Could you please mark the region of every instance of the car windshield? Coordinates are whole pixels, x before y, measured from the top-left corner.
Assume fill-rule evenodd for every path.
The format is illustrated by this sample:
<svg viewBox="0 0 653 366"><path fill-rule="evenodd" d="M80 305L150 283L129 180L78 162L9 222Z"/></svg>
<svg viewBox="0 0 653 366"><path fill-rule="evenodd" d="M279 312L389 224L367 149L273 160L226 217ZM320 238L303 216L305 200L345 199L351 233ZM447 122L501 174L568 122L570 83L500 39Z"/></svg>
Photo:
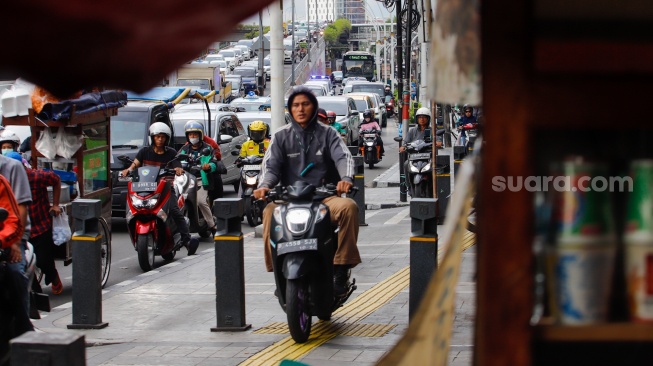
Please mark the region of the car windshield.
<svg viewBox="0 0 653 366"><path fill-rule="evenodd" d="M136 146L137 149L144 145L144 140L148 126L148 122L149 114L145 111L131 111L119 110L118 114L111 118L111 141L112 147L123 146Z"/></svg>
<svg viewBox="0 0 653 366"><path fill-rule="evenodd" d="M177 86L187 86L196 87L201 89L210 90L210 84L208 79L178 79L177 84Z"/></svg>
<svg viewBox="0 0 653 366"><path fill-rule="evenodd" d="M235 57L235 52L233 51L226 51L224 50L219 52L219 55L223 55L225 57Z"/></svg>
<svg viewBox="0 0 653 366"><path fill-rule="evenodd" d="M342 71L334 71L333 73L335 78L336 77L342 78L343 74L342 76Z"/></svg>
<svg viewBox="0 0 653 366"><path fill-rule="evenodd" d="M271 126L271 117L269 116L243 116L239 115L239 119L244 129L247 130L247 128L252 122L257 121L262 121L267 124Z"/></svg>
<svg viewBox="0 0 653 366"><path fill-rule="evenodd" d="M360 83L362 84L353 84L352 87L352 91L355 92L370 92L378 94L379 96L383 96L385 94L383 86L379 85Z"/></svg>
<svg viewBox="0 0 653 366"><path fill-rule="evenodd" d="M356 105L357 110L362 111L364 111L369 108L368 104L366 100L354 100Z"/></svg>
<svg viewBox="0 0 653 366"><path fill-rule="evenodd" d="M240 75L244 77L256 77L256 73L255 69L249 68L241 68L243 69L238 68L233 71L233 74L238 75Z"/></svg>
<svg viewBox="0 0 653 366"><path fill-rule="evenodd" d="M255 103L249 102L232 102L230 105L234 107L240 107L245 108L246 111L249 112L259 111L259 107L264 103L257 102Z"/></svg>
<svg viewBox="0 0 653 366"><path fill-rule="evenodd" d="M334 101L320 100L319 103L319 107L324 109L328 111L332 111L341 116L346 115L348 114L348 110L347 105L345 101Z"/></svg>
<svg viewBox="0 0 653 366"><path fill-rule="evenodd" d="M264 61L264 66L271 66L271 62L270 59L265 58Z"/></svg>
<svg viewBox="0 0 653 366"><path fill-rule="evenodd" d="M240 87L240 81L234 80L229 80L229 79L226 81L231 81L232 83L232 90L238 90Z"/></svg>
<svg viewBox="0 0 653 366"><path fill-rule="evenodd" d="M309 88L313 93L314 95L319 96L324 96L326 95L323 88L319 87L309 87Z"/></svg>

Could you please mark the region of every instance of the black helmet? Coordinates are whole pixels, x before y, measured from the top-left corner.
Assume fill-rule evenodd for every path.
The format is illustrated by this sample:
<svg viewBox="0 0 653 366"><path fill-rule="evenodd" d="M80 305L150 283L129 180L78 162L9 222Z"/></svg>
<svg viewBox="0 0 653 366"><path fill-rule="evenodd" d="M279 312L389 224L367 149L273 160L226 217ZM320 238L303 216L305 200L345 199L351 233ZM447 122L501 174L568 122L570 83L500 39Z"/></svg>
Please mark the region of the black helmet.
<svg viewBox="0 0 653 366"><path fill-rule="evenodd" d="M470 111L473 113L473 107L467 104L466 103L463 107L463 113L469 110Z"/></svg>
<svg viewBox="0 0 653 366"><path fill-rule="evenodd" d="M374 115L373 111L370 109L366 109L363 114L363 118L365 119L368 118L372 119Z"/></svg>

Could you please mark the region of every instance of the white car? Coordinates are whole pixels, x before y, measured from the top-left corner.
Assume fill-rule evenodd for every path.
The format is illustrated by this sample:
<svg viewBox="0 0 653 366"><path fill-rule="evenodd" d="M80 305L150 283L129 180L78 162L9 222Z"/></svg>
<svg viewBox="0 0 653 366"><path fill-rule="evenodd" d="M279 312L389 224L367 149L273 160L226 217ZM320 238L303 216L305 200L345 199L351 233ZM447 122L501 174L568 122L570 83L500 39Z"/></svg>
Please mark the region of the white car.
<svg viewBox="0 0 653 366"><path fill-rule="evenodd" d="M250 56L251 54L250 49L248 46L244 45L236 45L232 48L236 49L240 49L242 51L244 59L244 61L249 61L251 57Z"/></svg>
<svg viewBox="0 0 653 366"><path fill-rule="evenodd" d="M229 63L230 70L234 70L232 69L237 65L238 61L235 51L227 49L225 50L220 50L218 54L223 56L225 60Z"/></svg>
<svg viewBox="0 0 653 366"><path fill-rule="evenodd" d="M219 66L221 71L222 70L225 71L225 75L229 74L231 69L228 62L224 60L217 60L213 61L210 61L209 64L214 64Z"/></svg>
<svg viewBox="0 0 653 366"><path fill-rule="evenodd" d="M237 48L230 48L230 50L234 51L236 54L237 59L239 60L238 65L243 65L241 64L245 61L244 58L244 53L241 49Z"/></svg>

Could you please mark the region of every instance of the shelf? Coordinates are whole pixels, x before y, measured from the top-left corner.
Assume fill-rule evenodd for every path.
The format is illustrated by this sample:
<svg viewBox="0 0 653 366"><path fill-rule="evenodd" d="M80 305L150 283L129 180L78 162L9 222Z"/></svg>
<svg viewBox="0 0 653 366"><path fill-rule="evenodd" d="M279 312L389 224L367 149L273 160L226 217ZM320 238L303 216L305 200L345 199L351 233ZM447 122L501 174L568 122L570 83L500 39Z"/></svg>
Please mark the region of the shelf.
<svg viewBox="0 0 653 366"><path fill-rule="evenodd" d="M535 326L533 335L536 340L555 342L653 342L653 324L635 323L621 322L623 323L611 323L591 325L568 326L543 324Z"/></svg>

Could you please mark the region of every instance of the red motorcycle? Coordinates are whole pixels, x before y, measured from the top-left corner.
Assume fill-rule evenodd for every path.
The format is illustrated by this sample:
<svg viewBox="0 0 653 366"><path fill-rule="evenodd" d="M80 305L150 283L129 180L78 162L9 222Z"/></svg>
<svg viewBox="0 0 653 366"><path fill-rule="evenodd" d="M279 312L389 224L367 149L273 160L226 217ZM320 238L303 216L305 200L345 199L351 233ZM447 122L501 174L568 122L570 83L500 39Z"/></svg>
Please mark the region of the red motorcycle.
<svg viewBox="0 0 653 366"><path fill-rule="evenodd" d="M160 255L165 261L171 261L181 246L181 236L172 217L169 213L166 204L173 197L171 189L176 189L179 198L177 204L181 208L184 204L184 194L189 188L189 179L175 179L175 169L161 168L153 166L138 167L137 175L128 184L127 212L126 217L130 238L138 255L139 264L143 271L149 271L155 267L155 256ZM199 245L199 241L194 237L188 245L188 255L194 255Z"/></svg>

